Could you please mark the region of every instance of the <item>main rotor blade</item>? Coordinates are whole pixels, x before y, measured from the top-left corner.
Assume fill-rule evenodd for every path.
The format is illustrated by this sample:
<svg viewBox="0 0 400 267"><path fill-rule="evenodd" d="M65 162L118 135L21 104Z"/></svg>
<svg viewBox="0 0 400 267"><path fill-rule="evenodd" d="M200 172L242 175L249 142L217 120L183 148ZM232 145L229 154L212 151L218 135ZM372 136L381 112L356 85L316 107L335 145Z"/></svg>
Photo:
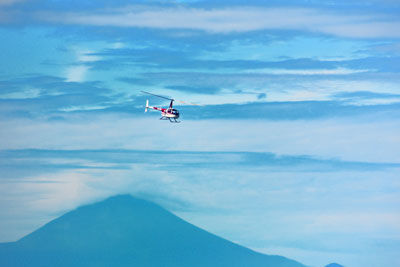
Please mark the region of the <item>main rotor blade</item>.
<svg viewBox="0 0 400 267"><path fill-rule="evenodd" d="M164 96L158 95L144 91L141 91L141 92L151 95L166 99L172 101L173 101L175 100Z"/></svg>
<svg viewBox="0 0 400 267"><path fill-rule="evenodd" d="M204 106L200 104L190 103L183 101L179 100L178 102L182 104L189 105L202 106Z"/></svg>

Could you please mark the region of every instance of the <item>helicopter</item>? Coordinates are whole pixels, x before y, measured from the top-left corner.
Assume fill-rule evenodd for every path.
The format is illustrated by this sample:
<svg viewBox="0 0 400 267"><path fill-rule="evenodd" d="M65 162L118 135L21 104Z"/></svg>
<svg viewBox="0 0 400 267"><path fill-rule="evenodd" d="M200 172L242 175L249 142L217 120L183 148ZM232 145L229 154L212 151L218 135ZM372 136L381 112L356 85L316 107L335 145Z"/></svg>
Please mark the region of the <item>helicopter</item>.
<svg viewBox="0 0 400 267"><path fill-rule="evenodd" d="M149 100L146 100L146 103L145 112L149 111L147 110L149 109L153 109L159 111L161 111L161 116L160 120L168 120L172 123L179 123L181 122L176 119L178 119L180 115L178 110L173 108L173 102L176 100L162 96L143 91L140 92L142 92L151 95L169 100L170 100L170 103L168 108L164 108L149 106Z"/></svg>

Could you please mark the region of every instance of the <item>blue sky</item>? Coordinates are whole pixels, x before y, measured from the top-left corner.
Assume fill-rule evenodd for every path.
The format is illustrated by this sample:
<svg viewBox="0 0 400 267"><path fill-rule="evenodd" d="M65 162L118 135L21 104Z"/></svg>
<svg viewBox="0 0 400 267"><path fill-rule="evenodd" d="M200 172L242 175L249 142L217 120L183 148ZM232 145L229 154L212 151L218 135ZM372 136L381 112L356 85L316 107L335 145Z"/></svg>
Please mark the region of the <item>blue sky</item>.
<svg viewBox="0 0 400 267"><path fill-rule="evenodd" d="M67 211L83 204L121 193L130 193L159 203L191 222L216 234L264 253L285 255L311 266L323 266L331 262L338 262L346 266L395 266L400 264L396 254L400 248L400 134L400 4L396 1L226 1L48 1L0 0L0 170L0 242L14 241ZM160 121L158 113L144 113L145 96L140 90L147 91L202 105L196 106L178 105L183 123L175 125ZM161 100L150 97L150 104L167 105Z"/></svg>

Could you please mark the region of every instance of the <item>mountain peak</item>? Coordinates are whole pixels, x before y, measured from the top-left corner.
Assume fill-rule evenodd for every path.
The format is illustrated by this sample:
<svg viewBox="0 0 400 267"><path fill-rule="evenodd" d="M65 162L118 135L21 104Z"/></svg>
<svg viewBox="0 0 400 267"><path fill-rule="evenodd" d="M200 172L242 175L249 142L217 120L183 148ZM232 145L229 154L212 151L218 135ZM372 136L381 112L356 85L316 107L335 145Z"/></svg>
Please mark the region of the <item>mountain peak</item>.
<svg viewBox="0 0 400 267"><path fill-rule="evenodd" d="M146 267L155 266L175 267L186 266L209 266L234 267L245 266L304 267L300 263L278 256L270 256L261 254L233 243L209 233L181 219L154 203L127 195L116 195L100 202L80 207L52 221L16 242L5 246L0 246L0 255L7 255L5 263L0 256L0 266L25 266L28 262L30 266L142 266Z"/></svg>
<svg viewBox="0 0 400 267"><path fill-rule="evenodd" d="M112 196L100 202L95 203L98 204L110 203L118 205L123 203L127 203L141 205L146 205L151 204L155 205L153 203L139 198L137 198L129 194L121 194L113 196Z"/></svg>
<svg viewBox="0 0 400 267"><path fill-rule="evenodd" d="M104 208L111 207L116 208L120 208L122 207L134 209L135 208L143 208L147 209L156 208L162 209L161 207L156 204L153 203L143 199L137 198L129 194L122 194L118 195L112 196L103 200L102 201L90 204L79 207L78 209L83 209L99 207Z"/></svg>
<svg viewBox="0 0 400 267"><path fill-rule="evenodd" d="M325 266L326 267L344 267L344 266L337 263L331 263Z"/></svg>

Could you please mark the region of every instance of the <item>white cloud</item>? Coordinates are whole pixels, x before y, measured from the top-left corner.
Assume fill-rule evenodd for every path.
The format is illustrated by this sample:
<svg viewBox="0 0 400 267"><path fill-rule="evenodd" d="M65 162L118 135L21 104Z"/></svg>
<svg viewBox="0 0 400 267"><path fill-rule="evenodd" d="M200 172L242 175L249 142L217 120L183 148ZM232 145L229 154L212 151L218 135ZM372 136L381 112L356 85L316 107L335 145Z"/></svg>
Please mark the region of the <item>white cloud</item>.
<svg viewBox="0 0 400 267"><path fill-rule="evenodd" d="M79 63L92 62L98 61L102 59L102 57L95 54L97 51L93 49L89 49L81 47L82 46L86 45L84 44L82 45L75 45L70 48L70 49L75 55L76 59ZM99 47L99 43L94 45L98 45Z"/></svg>
<svg viewBox="0 0 400 267"><path fill-rule="evenodd" d="M384 38L393 37L397 38L400 37L400 33L398 30L400 27L400 21L382 22L359 22L355 21L350 23L335 25L322 25L320 28L321 32L327 33L339 36L354 38Z"/></svg>
<svg viewBox="0 0 400 267"><path fill-rule="evenodd" d="M76 65L78 66L73 66L69 67L66 71L66 81L69 82L80 82L84 81L87 72L90 68L89 66L81 65Z"/></svg>
<svg viewBox="0 0 400 267"><path fill-rule="evenodd" d="M90 54L94 52L89 50L87 51L79 51L77 57L80 62L93 62L101 60L101 57L96 55Z"/></svg>
<svg viewBox="0 0 400 267"><path fill-rule="evenodd" d="M0 99L26 99L39 97L41 93L41 90L37 88L29 88L23 91L18 91L4 94L0 94Z"/></svg>
<svg viewBox="0 0 400 267"><path fill-rule="evenodd" d="M122 42L116 42L114 43L113 43L109 46L113 49L118 49L125 48L126 46L126 44Z"/></svg>
<svg viewBox="0 0 400 267"><path fill-rule="evenodd" d="M212 33L222 33L243 32L261 30L302 30L346 37L365 38L394 37L400 37L400 21L393 18L374 15L351 15L337 14L324 10L301 8L259 8L251 7L208 9L176 7L172 8L148 8L133 6L89 14L85 13L73 12L61 14L38 14L41 20L71 24L79 24L101 26L136 27L167 29L189 29L206 31Z"/></svg>
<svg viewBox="0 0 400 267"><path fill-rule="evenodd" d="M67 112L76 111L85 111L96 110L100 110L106 108L106 106L68 106L70 107L60 108L59 111Z"/></svg>
<svg viewBox="0 0 400 267"><path fill-rule="evenodd" d="M87 73L90 68L90 66L84 64L98 61L102 59L102 57L95 54L96 50L83 48L75 45L70 48L74 55L74 65L72 65L65 70L66 82L81 82L85 81Z"/></svg>

